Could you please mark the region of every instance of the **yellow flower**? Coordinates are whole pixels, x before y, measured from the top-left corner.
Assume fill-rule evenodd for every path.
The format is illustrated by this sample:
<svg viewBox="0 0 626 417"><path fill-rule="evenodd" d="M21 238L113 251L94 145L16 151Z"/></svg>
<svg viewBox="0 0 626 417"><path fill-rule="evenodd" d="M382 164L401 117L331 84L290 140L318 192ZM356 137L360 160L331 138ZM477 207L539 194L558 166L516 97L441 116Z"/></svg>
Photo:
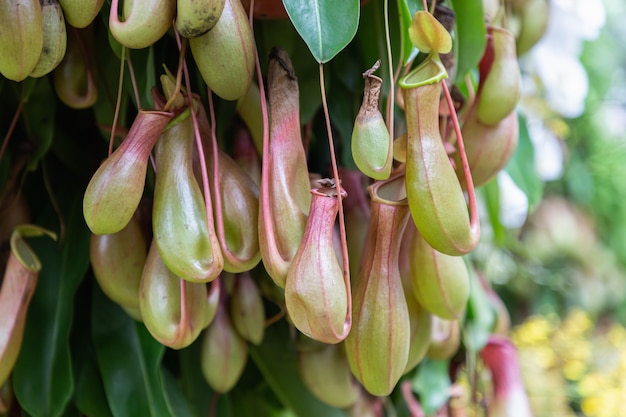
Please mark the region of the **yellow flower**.
<svg viewBox="0 0 626 417"><path fill-rule="evenodd" d="M592 329L593 323L586 313L582 310L576 309L570 312L566 318L562 325L563 332L571 336L581 336L585 334L588 330Z"/></svg>
<svg viewBox="0 0 626 417"><path fill-rule="evenodd" d="M512 336L513 341L518 347L538 345L546 343L549 339L552 328L551 324L544 317L538 316L531 317L516 329Z"/></svg>
<svg viewBox="0 0 626 417"><path fill-rule="evenodd" d="M586 415L590 417L597 416L599 411L603 406L602 399L597 396L591 396L583 398L581 402L581 409Z"/></svg>
<svg viewBox="0 0 626 417"><path fill-rule="evenodd" d="M577 390L582 397L590 397L594 394L602 390L605 385L606 385L604 376L596 372L592 372L583 376L577 386Z"/></svg>
<svg viewBox="0 0 626 417"><path fill-rule="evenodd" d="M575 381L579 380L583 375L587 368L587 364L585 362L578 360L571 360L566 362L563 368L563 373L566 378L570 380Z"/></svg>

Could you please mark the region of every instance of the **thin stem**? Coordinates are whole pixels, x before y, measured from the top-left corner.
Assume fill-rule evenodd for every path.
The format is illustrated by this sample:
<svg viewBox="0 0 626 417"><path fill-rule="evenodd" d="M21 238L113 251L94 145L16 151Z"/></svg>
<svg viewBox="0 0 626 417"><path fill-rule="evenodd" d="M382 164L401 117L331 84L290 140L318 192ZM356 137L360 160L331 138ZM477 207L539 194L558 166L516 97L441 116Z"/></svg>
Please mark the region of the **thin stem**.
<svg viewBox="0 0 626 417"><path fill-rule="evenodd" d="M188 309L189 306L187 300L187 288L188 282L180 277L179 280L180 302L180 316L178 321L181 325L186 327L190 319L189 317L190 315Z"/></svg>
<svg viewBox="0 0 626 417"><path fill-rule="evenodd" d="M176 80L176 84L174 90L174 94L170 98L165 105L163 109L164 111L168 111L175 101L178 96L182 83L183 67L185 67L185 72L186 80L187 82L188 74L186 68L185 59L185 55L187 43L187 38L182 38L182 43L178 45L180 49L178 66ZM194 114L193 107L193 101L190 101L190 105L192 106L192 114ZM191 93L188 90L188 96L191 97ZM187 89L189 90L189 84Z"/></svg>
<svg viewBox="0 0 626 417"><path fill-rule="evenodd" d="M212 396L211 399L209 410L209 417L216 417L218 403L220 394L216 391L214 391Z"/></svg>
<svg viewBox="0 0 626 417"><path fill-rule="evenodd" d="M422 0L422 6L424 11L428 11L429 9L427 4L427 0Z"/></svg>
<svg viewBox="0 0 626 417"><path fill-rule="evenodd" d="M25 101L23 97L21 97L8 130L6 134L0 147L0 162L3 158L3 156L13 132L14 132L17 122L22 112Z"/></svg>
<svg viewBox="0 0 626 417"><path fill-rule="evenodd" d="M182 59L182 71L184 75L187 97L190 108L190 112L194 130L194 136L200 162L200 168L202 180L202 188L204 196L205 208L205 213L207 220L207 230L211 238L213 249L213 268L217 268L218 258L220 264L218 274L223 267L223 261L221 249L219 246L219 242L215 242L215 231L213 211L212 198L209 187L209 183L203 144L196 112L196 104L193 98L188 68L184 59ZM181 55L184 55L184 48L186 45L186 37L181 42L181 38L176 29L174 32L179 48L181 48ZM176 92L180 90L178 82ZM203 105L199 101L197 105Z"/></svg>
<svg viewBox="0 0 626 417"><path fill-rule="evenodd" d="M188 99L191 111L190 112L194 129L194 135L200 161L200 167L202 179L202 186L204 195L207 223L209 230L214 229L214 220L212 206L212 198L209 187L209 182L205 156L195 108L195 103L192 96L190 79L188 69L185 61L183 59L183 71L185 79L185 83L187 88L187 99ZM214 253L220 249L218 248L213 248ZM184 37L182 43L186 44L186 40ZM176 32L177 39L179 36L177 32Z"/></svg>
<svg viewBox="0 0 626 417"><path fill-rule="evenodd" d="M402 395L407 406L409 410L411 417L423 417L425 416L424 412L419 403L415 398L412 391L411 384L411 380L407 380L401 383L401 389Z"/></svg>
<svg viewBox="0 0 626 417"><path fill-rule="evenodd" d="M52 186L50 182L48 173L48 169L45 158L41 159L42 167L42 175L46 191L50 199L51 204L58 218L59 224L59 241L62 242L64 241L65 232L66 228L66 223L60 206L58 200L54 195Z"/></svg>
<svg viewBox="0 0 626 417"><path fill-rule="evenodd" d="M133 91L135 95L135 98L138 110L142 108L141 103L140 96L137 84L134 70L130 56L128 53L127 58L126 57L130 77L133 88ZM123 50L126 50L125 46Z"/></svg>
<svg viewBox="0 0 626 417"><path fill-rule="evenodd" d="M284 305L279 305L280 311L274 315L266 319L264 323L264 327L268 327L279 321L281 319L286 315L286 311Z"/></svg>
<svg viewBox="0 0 626 417"><path fill-rule="evenodd" d="M394 119L393 113L395 106L395 93L397 80L398 80L403 67L403 60L401 56L397 64L391 80L392 85L390 86L393 90L393 95L390 94L389 98L387 102L387 117L389 117L389 113L392 112L391 119L392 123ZM390 129L390 136L394 139L392 131ZM407 63L407 67L410 67L411 61ZM387 123L389 124L389 120ZM391 124L393 127L393 123Z"/></svg>
<svg viewBox="0 0 626 417"><path fill-rule="evenodd" d="M151 152L149 156L149 157L151 164L152 167L155 174L157 173L157 170L155 158L153 154L153 152Z"/></svg>
<svg viewBox="0 0 626 417"><path fill-rule="evenodd" d="M384 0L385 37L386 41L389 77L390 85L386 109L386 120L387 128L389 133L390 141L393 141L394 137L394 130L395 86L395 75L393 71L393 62L390 38L389 19L389 10L388 0Z"/></svg>
<svg viewBox="0 0 626 417"><path fill-rule="evenodd" d="M116 129L119 117L123 87L124 71L125 61L126 47L122 47L122 56L120 62L120 66L118 86L117 96L114 114L113 123L108 149L108 156L112 155Z"/></svg>
<svg viewBox="0 0 626 417"><path fill-rule="evenodd" d="M472 234L478 235L480 229L479 216L474 186L465 151L464 144L459 123L451 96L446 81L442 82L444 92L457 138L458 149L461 160L464 175L467 189L470 209L470 225Z"/></svg>
<svg viewBox="0 0 626 417"><path fill-rule="evenodd" d="M213 163L213 184L212 184L214 193L213 197L215 201L215 213L218 238L222 246L222 252L228 252L228 246L226 241L222 205L221 193L219 179L219 164L217 139L216 130L216 120L215 113L212 90L207 86L207 92L209 108L212 153Z"/></svg>
<svg viewBox="0 0 626 417"><path fill-rule="evenodd" d="M343 210L342 195L342 186L339 177L338 171L331 125L325 89L324 70L323 64L319 63L320 88L328 138L331 163L335 185L337 189L337 196L340 234L343 263L343 270L344 282L348 296L347 301L347 308L346 321L344 325L344 332L346 337L350 330L352 322L352 298L350 294L351 290L349 264L349 258L347 248L347 241L345 227L345 219Z"/></svg>
<svg viewBox="0 0 626 417"><path fill-rule="evenodd" d="M261 105L261 111L263 123L262 134L262 138L261 181L259 201L262 206L258 208L260 212L270 213L269 193L267 184L269 184L269 124L266 94L258 51L255 47L255 67L259 89L259 93ZM274 236L274 223L271 221L266 221L267 217L265 217L264 222L267 236ZM250 17L251 27L252 25L252 18L254 7L254 0L251 0L250 5L251 14ZM272 239L268 239L268 244L275 247L276 243ZM280 310L283 310L282 305Z"/></svg>
<svg viewBox="0 0 626 417"><path fill-rule="evenodd" d="M384 397L383 402L383 406L385 413L386 417L397 417L397 412L393 403L390 398L391 397Z"/></svg>

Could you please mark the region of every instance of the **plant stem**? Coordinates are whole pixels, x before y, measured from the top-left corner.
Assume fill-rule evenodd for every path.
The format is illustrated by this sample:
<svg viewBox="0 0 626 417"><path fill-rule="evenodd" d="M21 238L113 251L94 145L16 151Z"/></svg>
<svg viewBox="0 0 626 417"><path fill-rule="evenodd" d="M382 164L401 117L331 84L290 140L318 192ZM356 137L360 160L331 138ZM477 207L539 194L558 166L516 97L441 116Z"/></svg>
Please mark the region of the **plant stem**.
<svg viewBox="0 0 626 417"><path fill-rule="evenodd" d="M393 62L390 37L389 20L389 0L384 0L385 37L386 41L389 77L390 85L387 99L386 114L386 122L390 140L393 141L394 137L394 118L395 96L395 75L393 69Z"/></svg>
<svg viewBox="0 0 626 417"><path fill-rule="evenodd" d="M268 327L279 321L281 319L286 316L286 310L284 306L282 305L277 306L279 307L280 311L274 315L266 319L264 323L264 327Z"/></svg>
<svg viewBox="0 0 626 417"><path fill-rule="evenodd" d="M183 324L188 327L190 319L190 315L188 310L187 293L187 286L190 284L185 280L179 277L180 306L180 316L178 322Z"/></svg>
<svg viewBox="0 0 626 417"><path fill-rule="evenodd" d="M177 97L179 93L181 87L182 81L183 67L187 68L186 67L185 60L184 61L187 44L187 38L182 38L182 42L179 46L180 50L179 55L179 59L177 71L176 82L174 93L167 102L163 108L164 111L168 111L173 104ZM193 101L190 101L189 105L191 106L192 112L191 110L192 115L196 113L193 108ZM186 80L187 82L188 74L185 70ZM188 96L191 97L190 93L188 90ZM179 36L177 33L177 37ZM189 89L189 85L187 84Z"/></svg>
<svg viewBox="0 0 626 417"><path fill-rule="evenodd" d="M474 186L465 151L464 144L459 123L451 96L446 81L442 82L444 92L455 131L457 137L458 149L461 161L468 194L470 213L470 226L472 234L477 235L480 231L480 227L479 216Z"/></svg>
<svg viewBox="0 0 626 417"><path fill-rule="evenodd" d="M215 204L215 210L216 226L218 238L222 247L222 251L226 253L228 246L226 240L226 236L223 217L222 203L219 176L219 162L216 129L216 119L213 98L213 94L210 88L207 88L211 136L212 155L213 163L213 188Z"/></svg>
<svg viewBox="0 0 626 417"><path fill-rule="evenodd" d="M341 193L342 187L339 176L338 171L331 125L325 89L324 70L323 64L319 63L320 88L321 92L323 109L325 118L333 176L337 190L337 197L339 224L340 235L342 254L344 283L346 287L347 299L347 308L346 321L344 325L345 338L350 331L352 320L352 303L348 252L347 247L347 241L345 227L345 218L343 210L342 195Z"/></svg>
<svg viewBox="0 0 626 417"><path fill-rule="evenodd" d="M261 182L259 200L260 203L259 212L271 213L268 183L269 185L269 125L266 92L258 52L255 47L255 67L259 89L262 119L263 123L262 131ZM268 220L268 216L263 216L263 223L266 231L266 235L271 237L274 236L274 225L273 221ZM250 1L250 21L252 26L252 18L254 7L254 0ZM272 239L268 239L268 244L276 251L276 242Z"/></svg>
<svg viewBox="0 0 626 417"><path fill-rule="evenodd" d="M47 193L50 198L50 202L59 222L59 242L63 242L65 237L66 223L64 216L58 201L53 192L53 188L50 182L50 177L48 173L48 168L45 157L41 159L42 170L42 176L45 188Z"/></svg>
<svg viewBox="0 0 626 417"><path fill-rule="evenodd" d="M8 130L6 134L0 147L0 162L2 159L5 151L17 123L22 112L25 101L24 97L21 97Z"/></svg>
<svg viewBox="0 0 626 417"><path fill-rule="evenodd" d="M126 57L130 77L133 88L133 91L135 95L136 104L138 110L142 108L140 96L137 84L134 70L130 56L130 52ZM126 50L125 46L124 49Z"/></svg>
<svg viewBox="0 0 626 417"><path fill-rule="evenodd" d="M424 417L425 415L419 403L415 398L412 391L411 386L411 380L407 380L401 383L401 389L402 395L407 406L409 410L411 417Z"/></svg>
<svg viewBox="0 0 626 417"><path fill-rule="evenodd" d="M113 122L109 144L108 149L108 153L109 157L112 154L114 141L119 115L121 103L121 99L123 91L123 87L124 71L125 61L126 47L122 47L122 54L120 62L120 69L119 74L118 89L115 108Z"/></svg>
<svg viewBox="0 0 626 417"><path fill-rule="evenodd" d="M211 399L209 411L209 417L216 417L218 403L220 394L218 392L214 391L212 397L211 395Z"/></svg>
<svg viewBox="0 0 626 417"><path fill-rule="evenodd" d="M205 156L195 108L195 103L193 99L188 68L184 59L184 47L186 44L186 38L183 38L181 45L180 35L175 30L176 39L181 49L181 54L182 58L179 62L183 64L178 66L184 74L188 100L194 129L194 135L199 157L202 180L202 186L205 203L205 211L207 219L207 225L210 236L215 236L213 209L212 208L212 198L209 187L208 172L207 172ZM177 83L176 92L172 97L173 99L181 88L177 77ZM213 248L214 258L221 249L218 246ZM198 105L202 105L199 101Z"/></svg>

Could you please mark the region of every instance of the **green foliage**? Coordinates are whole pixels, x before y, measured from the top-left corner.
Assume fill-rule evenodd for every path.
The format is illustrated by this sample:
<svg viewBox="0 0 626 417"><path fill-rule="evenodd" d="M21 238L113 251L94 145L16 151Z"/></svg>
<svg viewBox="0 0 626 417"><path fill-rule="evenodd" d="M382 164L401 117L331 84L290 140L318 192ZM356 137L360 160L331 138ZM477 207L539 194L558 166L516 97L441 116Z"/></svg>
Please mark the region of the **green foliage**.
<svg viewBox="0 0 626 417"><path fill-rule="evenodd" d="M127 417L140 415L154 417L171 415L164 395L160 372L160 365L165 347L155 340L141 323L137 323L120 308L103 295L99 289L95 288L92 298L91 328L98 364L102 374L103 383L109 406L114 417Z"/></svg>
<svg viewBox="0 0 626 417"><path fill-rule="evenodd" d="M455 55L458 61L455 77L455 83L461 84L468 72L478 64L483 54L486 44L486 31L483 10L483 0L452 0L452 6L456 15L456 30L458 35L455 39Z"/></svg>
<svg viewBox="0 0 626 417"><path fill-rule="evenodd" d="M76 188L68 188L61 207L61 214L66 222L63 236L58 243L48 239L38 239L32 242L32 248L38 255L43 266L40 274L38 287L33 297L29 311L22 349L14 370L14 387L17 397L28 413L34 416L62 416L74 392L74 378L72 368L72 357L69 347L69 341L74 312L73 302L77 288L84 276L88 267L88 246L89 234L82 218L80 191ZM53 230L58 230L55 213L50 205L37 223Z"/></svg>
<svg viewBox="0 0 626 417"><path fill-rule="evenodd" d="M429 415L437 410L446 403L449 397L449 389L451 385L451 381L448 372L449 360L433 360L426 358L420 365L412 381L413 390L419 394L421 399L421 404L426 414Z"/></svg>
<svg viewBox="0 0 626 417"><path fill-rule="evenodd" d="M312 417L316 416L343 417L345 414L324 404L314 397L302 382L296 363L296 352L292 344L287 343L289 336L288 328L282 324L273 326L268 328L264 339L264 343L257 347L251 346L250 353L253 360L274 392L283 403L299 417Z"/></svg>
<svg viewBox="0 0 626 417"><path fill-rule="evenodd" d="M315 58L321 64L329 61L351 41L357 31L360 7L358 0L335 1L331 0L283 0L286 9L291 21L300 35L304 40Z"/></svg>
<svg viewBox="0 0 626 417"><path fill-rule="evenodd" d="M398 0L398 8L400 16L401 34L401 39L402 57L403 63L407 64L412 59L416 56L419 51L412 44L408 38L408 28L410 27L413 15L419 10L422 10L422 2L418 0Z"/></svg>
<svg viewBox="0 0 626 417"><path fill-rule="evenodd" d="M31 223L56 231L59 243L46 239L28 240L43 265L27 317L22 348L12 378L16 407L31 417L81 416L96 417L229 417L254 415L275 417L346 417L357 412L327 406L310 391L299 371L297 349L302 348L289 321L281 317L282 290L271 283L260 266L251 272L263 294L266 311L281 316L277 323L268 324L262 344L249 346L249 359L238 384L228 393L217 393L207 383L200 368L200 340L179 351L165 347L153 338L142 322L136 321L101 292L89 266L89 231L83 219L82 200L87 183L106 156L115 112L121 60L125 60L114 146L118 145L139 110L156 108L152 92L164 67L175 74L179 58L176 39L172 30L152 46L142 49L125 49L108 31L107 18L111 2L107 2L92 26L94 36L93 49L99 94L94 107L74 111L56 98L52 82L54 75L18 84L0 77L0 138L12 129L6 149L0 152L0 214L16 194L24 197ZM291 57L300 92L300 116L310 171L329 177L330 154L320 92L319 64L325 64L326 90L339 166L354 169L350 144L354 121L363 97L363 72L379 59L382 63L378 74L383 80L380 109L383 115L393 87L388 83L400 61L407 73L426 57L410 43L407 32L415 12L423 8L421 0L340 0L283 0L289 19L253 21L261 71L266 81L268 53L275 45L284 48ZM626 149L580 138L563 188L596 214L602 235L626 265L626 209L614 195L626 197L624 185ZM453 83L467 100L471 95L465 78L474 78L486 45L486 30L481 0L448 0L442 6L453 8L457 18L452 32L455 69ZM476 274L472 273L471 293L462 323L463 337L462 353L474 354L483 347L497 322L497 313ZM415 372L404 377L426 412L432 414L449 400L451 363L463 354L449 361L424 359ZM518 149L505 169L529 200L529 212L534 212L545 196L544 184L535 171L534 150L522 115ZM516 243L517 236L500 222L500 188L494 179L479 191L487 210L487 246L500 255L513 246L514 256L522 258L525 254ZM236 115L237 103L214 98L218 140L225 152L237 147L235 133L242 123ZM208 109L207 90L189 52L186 57L191 88ZM399 388L386 399L387 415L407 413ZM401 98L396 95L395 112L396 137L407 129ZM384 7L388 4L392 63L387 62ZM155 176L153 168L148 174L143 201L150 206ZM468 265L480 264L482 254L467 256ZM21 102L23 106L13 129L9 126ZM590 137L601 131L590 128L591 121L584 121ZM609 234L612 227L624 233Z"/></svg>
<svg viewBox="0 0 626 417"><path fill-rule="evenodd" d="M505 168L513 180L527 196L529 201L529 211L532 212L541 201L543 193L543 183L540 179L535 169L534 160L534 149L529 137L527 128L522 116L520 114L519 142L515 153L506 168Z"/></svg>

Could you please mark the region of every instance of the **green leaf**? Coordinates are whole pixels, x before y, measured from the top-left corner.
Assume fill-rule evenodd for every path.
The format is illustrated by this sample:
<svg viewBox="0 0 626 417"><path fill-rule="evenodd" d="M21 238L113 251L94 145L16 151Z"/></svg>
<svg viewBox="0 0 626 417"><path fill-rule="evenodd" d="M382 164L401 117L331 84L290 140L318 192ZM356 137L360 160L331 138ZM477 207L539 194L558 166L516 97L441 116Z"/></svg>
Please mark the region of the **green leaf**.
<svg viewBox="0 0 626 417"><path fill-rule="evenodd" d="M388 67L386 64L387 53L385 39L385 34L384 17L382 5L380 1L370 1L362 7L359 26L355 41L355 50L360 50L361 59L359 72L351 74L351 76L361 78L360 76L364 71L372 66L376 60L381 59L381 67L377 75L387 83L389 78ZM389 87L386 85L383 91Z"/></svg>
<svg viewBox="0 0 626 417"><path fill-rule="evenodd" d="M482 0L452 0L452 7L456 15L455 28L456 35L455 39L456 63L457 65L455 79L455 84L460 84L469 70L477 66L481 59L487 42L487 37L482 4Z"/></svg>
<svg viewBox="0 0 626 417"><path fill-rule="evenodd" d="M163 389L168 409L172 417L194 417L194 413L192 411L188 402L183 394L180 384L169 370L163 367L161 370Z"/></svg>
<svg viewBox="0 0 626 417"><path fill-rule="evenodd" d="M285 410L282 405L276 401L272 402L271 399L275 399L274 394L265 383L256 384L253 389L241 389L241 385L248 383L248 379L233 390L228 395L231 400L233 416L279 416L284 417L289 411Z"/></svg>
<svg viewBox="0 0 626 417"><path fill-rule="evenodd" d="M87 269L89 262L89 232L82 217L82 196L76 187L67 187L58 197L65 224L64 236L59 244L47 238L34 240L31 245L33 250L38 256L42 265L37 288L32 298L28 313L21 352L15 367L13 377L15 393L21 406L33 417L54 417L63 415L74 390L74 384L69 341L74 312L74 295ZM40 226L53 230L58 230L56 214L49 206L37 222Z"/></svg>
<svg viewBox="0 0 626 417"><path fill-rule="evenodd" d="M85 352L77 350L74 357L74 363L77 369L76 376L76 386L74 402L77 409L83 414L92 417L113 417L108 405L101 376L98 368L93 350L93 346L89 345ZM80 338L84 341L89 341L88 337L88 333L82 333Z"/></svg>
<svg viewBox="0 0 626 417"><path fill-rule="evenodd" d="M402 50L402 60L405 65L411 60L415 58L419 52L411 42L409 38L408 31L411 24L413 15L419 10L423 10L422 4L422 0L397 0L400 17L401 40Z"/></svg>
<svg viewBox="0 0 626 417"><path fill-rule="evenodd" d="M200 352L202 344L202 338L199 338L188 347L179 351L178 357L180 362L181 382L182 390L192 409L193 415L197 417L209 415L210 404L213 391L206 381L202 373L201 367L199 365Z"/></svg>
<svg viewBox="0 0 626 417"><path fill-rule="evenodd" d="M463 335L464 344L467 350L475 353L481 350L486 344L496 322L496 312L481 282L470 262L464 257L470 273L470 293L464 323L464 330Z"/></svg>
<svg viewBox="0 0 626 417"><path fill-rule="evenodd" d="M72 336L72 349L75 379L76 384L73 402L75 406L83 415L91 417L112 417L105 393L101 375L98 368L95 351L90 335L91 331L90 303L91 299L91 285L97 285L94 276L90 274L76 294L76 313Z"/></svg>
<svg viewBox="0 0 626 417"><path fill-rule="evenodd" d="M505 169L517 186L526 194L529 204L529 212L532 212L542 200L543 192L543 184L536 171L534 159L534 149L528 133L525 118L519 114L519 138L518 145L514 154Z"/></svg>
<svg viewBox="0 0 626 417"><path fill-rule="evenodd" d="M289 334L289 329L286 323L282 321L267 328L263 343L259 346L249 345L249 354L276 395L284 405L292 410L297 417L346 417L345 413L339 409L333 408L319 401L307 388L301 378L297 365L295 346Z"/></svg>
<svg viewBox="0 0 626 417"><path fill-rule="evenodd" d="M70 405L63 414L63 417L82 417L82 415L79 410L74 407L70 404Z"/></svg>
<svg viewBox="0 0 626 417"><path fill-rule="evenodd" d="M496 177L480 188L486 205L488 217L493 231L493 239L495 243L501 245L505 244L506 238L506 229L502 224L500 218L500 192L498 183Z"/></svg>
<svg viewBox="0 0 626 417"><path fill-rule="evenodd" d="M135 322L117 305L108 299L95 284L92 299L92 335L99 366L103 379L105 390L112 413L116 417L170 417L163 391L160 370L160 364L165 348L153 338L142 323Z"/></svg>
<svg viewBox="0 0 626 417"><path fill-rule="evenodd" d="M449 390L451 383L448 371L449 364L449 360L433 360L426 357L418 367L412 382L413 391L419 394L420 399L420 403L426 415L433 413L445 404L449 397Z"/></svg>
<svg viewBox="0 0 626 417"><path fill-rule="evenodd" d="M320 63L328 62L350 42L356 33L358 27L360 8L359 0L283 0L283 3L292 23L309 48L316 60Z"/></svg>

